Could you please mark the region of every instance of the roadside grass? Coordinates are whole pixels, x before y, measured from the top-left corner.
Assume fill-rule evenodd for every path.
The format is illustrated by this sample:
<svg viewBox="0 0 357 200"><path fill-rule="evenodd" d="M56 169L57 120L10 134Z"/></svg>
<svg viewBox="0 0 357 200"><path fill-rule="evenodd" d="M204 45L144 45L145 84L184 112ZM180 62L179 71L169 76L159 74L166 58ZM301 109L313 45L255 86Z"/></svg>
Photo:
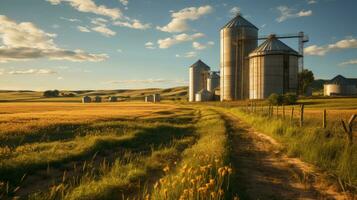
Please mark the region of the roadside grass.
<svg viewBox="0 0 357 200"><path fill-rule="evenodd" d="M349 145L345 134L339 126L333 126L327 129L320 128L314 122L305 124L302 128L295 123L291 123L290 120L275 117L269 118L263 115L248 113L238 108L232 108L227 111L236 115L241 119L264 133L269 134L283 144L288 154L293 157L298 157L317 166L327 172L335 182L338 182L343 190L350 190L356 192L357 186L357 158L357 148L356 141L351 145Z"/></svg>
<svg viewBox="0 0 357 200"><path fill-rule="evenodd" d="M198 136L199 134L199 139L196 144L184 151L182 161L176 166L167 166L162 170L167 174L155 183L152 192L144 196L148 199L166 199L164 200L175 199L232 199L233 195L229 193L230 187L230 178L232 171L230 167L228 138L225 127L225 123L221 116L215 111L205 108L201 108L201 118L196 125Z"/></svg>

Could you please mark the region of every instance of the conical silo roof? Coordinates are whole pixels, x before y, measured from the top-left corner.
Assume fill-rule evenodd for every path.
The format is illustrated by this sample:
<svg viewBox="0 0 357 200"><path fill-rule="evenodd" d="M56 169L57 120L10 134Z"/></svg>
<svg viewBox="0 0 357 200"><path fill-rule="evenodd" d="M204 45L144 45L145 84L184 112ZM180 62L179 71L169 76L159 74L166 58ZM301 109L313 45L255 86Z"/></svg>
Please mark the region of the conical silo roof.
<svg viewBox="0 0 357 200"><path fill-rule="evenodd" d="M229 21L226 25L221 28L221 29L228 28L234 28L245 27L249 27L254 28L258 30L259 29L243 17L242 18L241 14L237 14L234 18Z"/></svg>
<svg viewBox="0 0 357 200"><path fill-rule="evenodd" d="M201 68L208 71L210 70L210 67L200 60L197 61L197 62L190 66L191 69L191 67L194 68Z"/></svg>
<svg viewBox="0 0 357 200"><path fill-rule="evenodd" d="M295 55L299 56L299 53L281 41L274 35L270 35L269 38L260 45L253 51L249 54L249 57L253 56L269 54L284 54Z"/></svg>

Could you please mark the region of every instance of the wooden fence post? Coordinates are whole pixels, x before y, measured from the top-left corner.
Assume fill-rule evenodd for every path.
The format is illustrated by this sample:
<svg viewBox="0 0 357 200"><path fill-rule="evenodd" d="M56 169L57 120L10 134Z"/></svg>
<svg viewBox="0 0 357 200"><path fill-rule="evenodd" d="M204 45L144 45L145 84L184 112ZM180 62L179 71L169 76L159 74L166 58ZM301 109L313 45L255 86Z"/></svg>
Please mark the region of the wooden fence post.
<svg viewBox="0 0 357 200"><path fill-rule="evenodd" d="M282 111L283 119L285 119L285 107L286 106L282 105Z"/></svg>
<svg viewBox="0 0 357 200"><path fill-rule="evenodd" d="M353 141L353 121L356 119L357 115L355 114L353 114L350 118L347 125L346 124L342 118L341 121L341 122L344 130L348 137L349 145L352 145Z"/></svg>
<svg viewBox="0 0 357 200"><path fill-rule="evenodd" d="M323 128L326 128L326 109L324 109L323 112Z"/></svg>
<svg viewBox="0 0 357 200"><path fill-rule="evenodd" d="M303 127L304 117L304 105L303 103L300 107L300 127Z"/></svg>
<svg viewBox="0 0 357 200"><path fill-rule="evenodd" d="M294 117L294 106L292 106L291 113L290 121L292 122Z"/></svg>

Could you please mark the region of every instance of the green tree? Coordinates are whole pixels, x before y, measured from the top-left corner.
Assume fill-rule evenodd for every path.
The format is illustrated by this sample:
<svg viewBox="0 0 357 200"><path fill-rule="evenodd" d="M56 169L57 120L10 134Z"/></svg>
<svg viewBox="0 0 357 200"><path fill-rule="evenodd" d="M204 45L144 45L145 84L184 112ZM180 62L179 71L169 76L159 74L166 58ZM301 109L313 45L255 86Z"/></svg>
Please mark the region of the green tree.
<svg viewBox="0 0 357 200"><path fill-rule="evenodd" d="M304 69L303 71L298 74L298 82L299 94L304 95L308 87L312 84L314 80L314 76L313 72L307 69Z"/></svg>

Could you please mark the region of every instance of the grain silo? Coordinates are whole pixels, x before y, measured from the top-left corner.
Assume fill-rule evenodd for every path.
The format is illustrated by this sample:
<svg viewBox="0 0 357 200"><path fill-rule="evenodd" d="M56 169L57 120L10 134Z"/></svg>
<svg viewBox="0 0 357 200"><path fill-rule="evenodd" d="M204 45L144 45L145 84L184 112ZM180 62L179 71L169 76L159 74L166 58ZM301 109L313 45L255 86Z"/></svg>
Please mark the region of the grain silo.
<svg viewBox="0 0 357 200"><path fill-rule="evenodd" d="M200 102L211 101L213 98L213 94L205 89L203 89L201 90L195 94L195 101Z"/></svg>
<svg viewBox="0 0 357 200"><path fill-rule="evenodd" d="M199 91L207 88L207 78L209 74L210 68L210 67L200 60L197 61L197 62L190 66L189 73L189 101L191 102L195 101L195 94Z"/></svg>
<svg viewBox="0 0 357 200"><path fill-rule="evenodd" d="M245 99L249 97L249 67L247 57L257 46L258 32L258 28L245 19L239 14L226 24L220 31L220 45L221 43L220 52L220 97L221 101L228 101L240 99Z"/></svg>
<svg viewBox="0 0 357 200"><path fill-rule="evenodd" d="M211 72L208 77L207 80L207 89L208 91L213 93L219 86L220 82L220 77L217 72Z"/></svg>
<svg viewBox="0 0 357 200"><path fill-rule="evenodd" d="M357 83L356 79L350 79L346 78L341 75L338 75L329 81L325 84L324 85L324 96L348 96L357 95Z"/></svg>
<svg viewBox="0 0 357 200"><path fill-rule="evenodd" d="M300 56L297 52L276 38L276 35L270 35L268 39L265 41L249 55L249 72L250 76L249 81L249 99L264 99L273 93L281 94L290 93L297 93L298 59Z"/></svg>

